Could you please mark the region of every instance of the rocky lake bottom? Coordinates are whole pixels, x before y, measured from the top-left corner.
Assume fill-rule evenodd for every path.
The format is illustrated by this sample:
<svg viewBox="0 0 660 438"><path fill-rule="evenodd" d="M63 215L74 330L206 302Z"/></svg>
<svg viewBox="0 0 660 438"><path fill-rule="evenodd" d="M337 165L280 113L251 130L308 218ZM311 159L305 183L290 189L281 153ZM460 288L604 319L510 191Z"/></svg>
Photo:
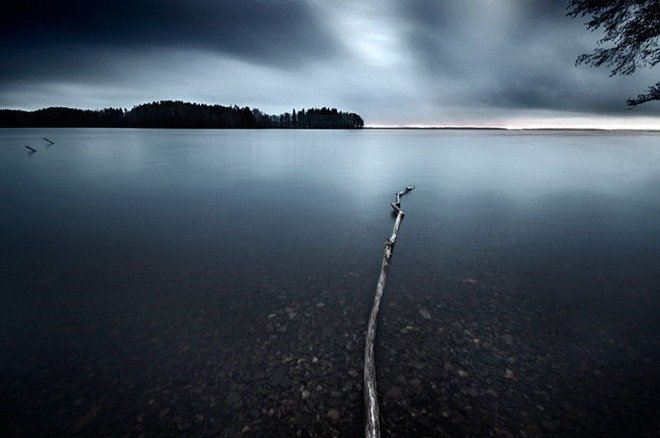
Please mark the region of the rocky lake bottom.
<svg viewBox="0 0 660 438"><path fill-rule="evenodd" d="M252 289L252 301L244 301L245 290L235 289L229 300L217 301L205 286L209 273L183 271L176 280L188 293L152 291L159 299L120 308L110 302L75 310L76 317L48 322L45 331L38 333L40 354L20 355L22 338L2 345L3 351L13 351L15 369L3 373L2 423L9 434L88 433L107 435L171 434L237 436L361 435L363 431L362 365L364 334L375 272L349 272L345 275L312 277L297 284L278 284L277 279ZM390 284L386 290L377 340L377 366L383 432L391 436L473 435L510 436L625 435L631 431L652 436L658 429L658 340L643 331L645 315L641 314L640 328L628 320L618 320L614 309L561 306L532 298L534 285L489 269L463 278L440 266L400 264L395 252ZM364 291L357 302L342 298L338 290Z"/></svg>

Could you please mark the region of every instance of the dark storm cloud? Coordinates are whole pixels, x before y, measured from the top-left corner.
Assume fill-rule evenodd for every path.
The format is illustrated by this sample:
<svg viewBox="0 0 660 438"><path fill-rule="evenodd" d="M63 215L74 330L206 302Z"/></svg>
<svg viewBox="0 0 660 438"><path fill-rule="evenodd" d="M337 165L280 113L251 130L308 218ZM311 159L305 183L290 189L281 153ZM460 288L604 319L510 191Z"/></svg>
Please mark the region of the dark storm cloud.
<svg viewBox="0 0 660 438"><path fill-rule="evenodd" d="M496 61L500 64L513 63L517 57L534 56L525 50L531 41L538 39L549 30L551 34L546 44L551 45L566 37L562 32L575 29L575 23L571 23L565 16L566 11L564 2L539 0L494 2L486 0L474 0L470 2L435 2L424 0L410 0L399 4L398 9L404 21L409 24L407 32L409 47L416 56L418 61L427 66L431 72L443 71L450 64L462 64L471 70L488 65L478 65L479 61Z"/></svg>
<svg viewBox="0 0 660 438"><path fill-rule="evenodd" d="M16 76L16 72L47 74L57 69L58 64L73 65L70 61L58 61L60 56L71 57L74 51L86 49L81 55L90 56L89 49L161 50L167 48L208 50L256 63L284 66L331 55L338 48L322 23L318 22L307 4L301 0L259 1L255 0L227 1L151 1L147 0L127 1L80 1L45 0L17 3L5 9L0 19L0 38L3 50L3 76ZM50 70L42 67L46 63L52 63Z"/></svg>
<svg viewBox="0 0 660 438"><path fill-rule="evenodd" d="M606 78L607 70L594 71L585 66L575 67L575 59L579 54L592 51L597 36L588 32L580 22L566 17L567 2L535 0L523 1L510 1L434 2L413 0L399 4L400 15L407 24L406 41L417 62L424 67L429 75L437 80L459 77L465 78L466 87L458 96L450 97L453 102L478 103L494 107L557 110L609 114L627 114L626 98L644 90L649 83L653 83L648 72L626 77ZM636 113L659 114L658 106L649 105L635 109Z"/></svg>
<svg viewBox="0 0 660 438"><path fill-rule="evenodd" d="M589 84L577 84L564 78L556 72L538 71L519 71L514 75L507 77L503 75L497 80L485 91L481 90L472 97L479 102L492 107L518 109L540 109L563 110L612 114L620 113L626 109L624 100L626 95L615 97L601 89L591 90Z"/></svg>

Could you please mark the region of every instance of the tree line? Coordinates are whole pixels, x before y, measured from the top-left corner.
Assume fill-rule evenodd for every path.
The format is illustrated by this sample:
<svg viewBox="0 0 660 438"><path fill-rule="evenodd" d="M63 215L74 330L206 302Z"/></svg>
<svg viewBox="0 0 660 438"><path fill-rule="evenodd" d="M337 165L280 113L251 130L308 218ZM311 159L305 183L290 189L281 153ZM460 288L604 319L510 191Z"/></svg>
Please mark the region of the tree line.
<svg viewBox="0 0 660 438"><path fill-rule="evenodd" d="M61 107L51 107L33 111L11 110L0 110L0 127L122 127L145 128L255 128L298 129L358 129L364 126L363 120L358 114L340 111L335 108L315 108L295 110L279 115L270 115L262 112L256 108L202 104L179 101L160 101L138 105L129 110L120 108L107 108L99 110L89 110Z"/></svg>

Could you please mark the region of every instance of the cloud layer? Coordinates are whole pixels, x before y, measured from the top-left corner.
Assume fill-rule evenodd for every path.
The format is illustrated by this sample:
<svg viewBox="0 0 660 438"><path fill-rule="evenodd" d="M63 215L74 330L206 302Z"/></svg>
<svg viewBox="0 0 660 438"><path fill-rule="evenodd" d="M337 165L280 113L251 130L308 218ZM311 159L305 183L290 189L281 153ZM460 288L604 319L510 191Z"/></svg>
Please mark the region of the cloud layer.
<svg viewBox="0 0 660 438"><path fill-rule="evenodd" d="M509 124L530 119L547 120L572 118L629 121L641 120L660 126L660 104L653 102L631 111L626 108L625 99L644 90L646 86L657 81L657 71L643 71L627 77L608 77L608 71L573 65L577 55L592 50L599 35L589 33L580 22L565 18L565 4L540 0L408 1L371 0L185 1L150 0L124 1L34 1L10 6L0 18L0 107L33 108L54 105L89 107L127 106L144 101L171 98L209 102L246 104L273 111L289 110L292 106L331 105L358 112L371 124Z"/></svg>

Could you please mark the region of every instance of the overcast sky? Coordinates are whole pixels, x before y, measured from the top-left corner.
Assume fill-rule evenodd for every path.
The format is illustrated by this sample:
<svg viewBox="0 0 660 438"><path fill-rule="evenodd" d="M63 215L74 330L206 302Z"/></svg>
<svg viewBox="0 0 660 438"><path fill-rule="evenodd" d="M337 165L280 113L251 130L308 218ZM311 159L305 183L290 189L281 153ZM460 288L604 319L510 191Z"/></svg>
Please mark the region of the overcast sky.
<svg viewBox="0 0 660 438"><path fill-rule="evenodd" d="M333 106L361 114L367 125L450 125L660 127L660 102L652 102L628 111L624 101L658 81L658 69L641 71L631 76L609 77L607 70L574 65L577 55L592 50L599 35L588 32L581 22L565 17L565 3L560 0L457 0L453 1L377 0L171 0L27 1L3 9L0 21L0 108L34 109L52 105L90 108L129 107L147 101L171 99L211 103L247 105L273 113L289 111L294 107Z"/></svg>

